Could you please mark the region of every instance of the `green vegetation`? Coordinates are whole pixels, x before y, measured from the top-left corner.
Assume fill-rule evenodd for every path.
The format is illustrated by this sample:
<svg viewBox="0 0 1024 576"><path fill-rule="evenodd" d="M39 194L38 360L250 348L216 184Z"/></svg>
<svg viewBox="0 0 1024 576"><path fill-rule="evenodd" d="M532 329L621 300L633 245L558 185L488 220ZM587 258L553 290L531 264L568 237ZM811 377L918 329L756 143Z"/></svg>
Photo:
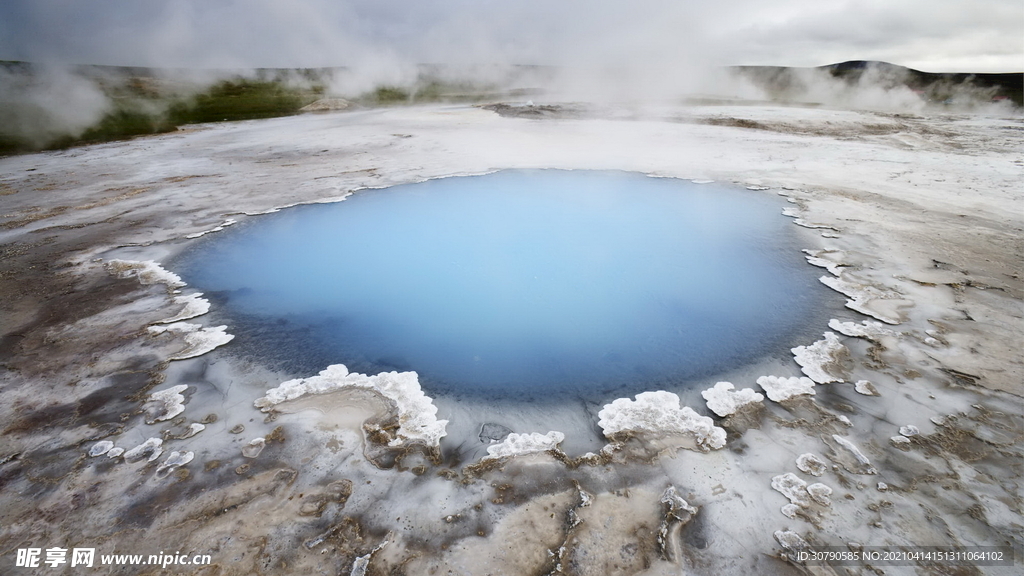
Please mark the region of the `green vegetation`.
<svg viewBox="0 0 1024 576"><path fill-rule="evenodd" d="M444 102L479 102L488 100L494 97L508 97L509 93L501 92L495 87L478 85L467 82L453 82L427 78L421 78L410 87L392 86L381 86L372 91L355 98L355 102L365 106L389 106Z"/></svg>
<svg viewBox="0 0 1024 576"><path fill-rule="evenodd" d="M83 66L65 73L64 79L73 78L73 87L54 88L47 70L23 62L0 62L0 75L25 89L19 94L12 90L0 91L0 155L55 149L175 131L179 126L198 123L260 119L298 114L301 108L328 95L326 86L342 69L256 70L249 77L237 76L210 85L179 75L142 68ZM431 102L473 102L515 95L467 82L439 81L431 71L424 71L417 80L406 85L384 85L350 99L353 104L365 107L397 106ZM77 104L76 91L95 96L106 105L93 112L99 119L90 123L91 115ZM68 122L68 116L80 116L76 122ZM61 98L53 98L55 92L62 92Z"/></svg>
<svg viewBox="0 0 1024 576"><path fill-rule="evenodd" d="M109 108L98 120L83 130L75 130L61 124L61 110L49 109L24 98L11 102L0 102L0 155L67 148L73 146L175 131L178 126L197 123L257 119L296 114L304 106L322 97L325 91L323 85L312 83L307 87L297 87L279 79L256 79L238 78L220 81L200 91L200 86L162 80L152 76L141 75L135 70L123 76L99 75L90 82L109 101ZM22 74L32 74L31 68L22 67L15 71Z"/></svg>
<svg viewBox="0 0 1024 576"><path fill-rule="evenodd" d="M400 87L388 86L382 86L367 94L359 98L360 103L379 106L391 106L410 102L410 93Z"/></svg>
<svg viewBox="0 0 1024 576"><path fill-rule="evenodd" d="M206 122L245 120L284 116L298 113L300 108L322 97L324 90L322 86L306 90L294 88L278 81L250 80L226 80L217 83L204 92L184 101L177 101L170 106L167 113L167 121L176 125Z"/></svg>
<svg viewBox="0 0 1024 576"><path fill-rule="evenodd" d="M106 113L98 123L87 129L80 136L63 135L45 145L45 149L53 150L66 148L76 145L124 139L142 135L170 132L176 129L174 125L169 123L159 115L150 114L137 109L127 108L118 108L113 111Z"/></svg>

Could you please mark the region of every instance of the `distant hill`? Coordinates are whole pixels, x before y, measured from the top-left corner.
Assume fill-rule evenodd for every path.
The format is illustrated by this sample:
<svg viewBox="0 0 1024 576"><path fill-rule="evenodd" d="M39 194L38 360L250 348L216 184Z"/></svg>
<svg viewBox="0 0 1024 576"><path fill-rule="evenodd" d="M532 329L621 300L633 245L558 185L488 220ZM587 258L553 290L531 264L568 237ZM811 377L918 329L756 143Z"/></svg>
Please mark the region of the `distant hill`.
<svg viewBox="0 0 1024 576"><path fill-rule="evenodd" d="M736 66L730 68L737 74L746 78L772 96L782 98L790 97L809 90L813 82L822 78L830 78L841 81L851 86L863 86L868 84L886 89L905 87L917 93L924 99L933 103L943 103L959 97L970 97L983 100L1010 100L1018 106L1024 106L1024 73L937 73L925 72L887 62L856 60L810 68L765 66Z"/></svg>

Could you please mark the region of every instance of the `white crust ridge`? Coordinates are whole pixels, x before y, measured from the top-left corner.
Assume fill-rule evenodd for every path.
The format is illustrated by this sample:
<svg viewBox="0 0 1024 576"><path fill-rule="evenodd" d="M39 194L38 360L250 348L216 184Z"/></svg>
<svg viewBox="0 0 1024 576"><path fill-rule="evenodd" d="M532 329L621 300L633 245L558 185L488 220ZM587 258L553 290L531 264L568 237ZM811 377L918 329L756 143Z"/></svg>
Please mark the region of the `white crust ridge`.
<svg viewBox="0 0 1024 576"><path fill-rule="evenodd" d="M281 383L278 387L268 390L265 396L255 401L255 406L266 412L272 410L275 405L308 394L322 394L348 388L356 388L374 390L396 405L399 421L398 437L390 442L390 446L398 446L408 442L422 442L431 446L437 446L440 440L446 433L447 420L436 419L437 409L430 397L424 394L418 381L418 375L414 372L388 372L372 375L352 373L342 363L329 366L316 376L294 379Z"/></svg>
<svg viewBox="0 0 1024 576"><path fill-rule="evenodd" d="M743 406L750 404L763 402L764 396L750 388L735 391L734 384L727 382L717 382L714 387L701 392L702 397L706 400L708 408L721 417L732 415Z"/></svg>
<svg viewBox="0 0 1024 576"><path fill-rule="evenodd" d="M764 389L769 399L776 402L781 402L800 395L815 395L815 382L809 378L803 377L795 377L761 376L756 381L759 386Z"/></svg>
<svg viewBox="0 0 1024 576"><path fill-rule="evenodd" d="M487 448L488 455L482 460L488 460L542 452L557 449L558 445L564 440L565 436L562 432L550 431L546 434L535 433L523 434L511 433L501 442Z"/></svg>
<svg viewBox="0 0 1024 576"><path fill-rule="evenodd" d="M125 278L136 277L141 284L148 285L162 283L170 289L180 288L186 285L179 276L163 268L154 261L134 261L116 259L106 262L104 266L109 273L119 278Z"/></svg>
<svg viewBox="0 0 1024 576"><path fill-rule="evenodd" d="M808 346L801 346L791 349L795 360L800 366L805 375L818 384L843 381L843 379L834 375L828 371L828 367L838 364L841 355L847 351L844 345L840 343L838 336L831 332L824 332L824 338Z"/></svg>
<svg viewBox="0 0 1024 576"><path fill-rule="evenodd" d="M616 434L624 432L683 435L692 438L697 449L701 451L723 448L727 439L725 430L714 425L712 418L700 415L687 406L680 407L680 399L676 394L665 391L642 392L633 399L620 398L605 406L598 414L599 420L598 424L609 439Z"/></svg>

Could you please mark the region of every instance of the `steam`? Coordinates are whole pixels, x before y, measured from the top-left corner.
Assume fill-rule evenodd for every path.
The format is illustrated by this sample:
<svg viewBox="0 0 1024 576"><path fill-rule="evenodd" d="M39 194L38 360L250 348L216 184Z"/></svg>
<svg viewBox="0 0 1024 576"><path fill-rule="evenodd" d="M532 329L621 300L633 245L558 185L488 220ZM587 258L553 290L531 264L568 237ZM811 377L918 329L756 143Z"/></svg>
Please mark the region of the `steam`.
<svg viewBox="0 0 1024 576"><path fill-rule="evenodd" d="M955 84L947 79L924 83L915 80L910 69L883 63L866 63L863 69L845 75L836 75L828 68L768 68L742 67L734 69L731 88L737 97L799 104L822 105L845 109L887 112L918 113L933 110L995 114L1004 114L1012 111L1013 105L1009 101L996 103L992 100L998 88L976 86L969 80Z"/></svg>
<svg viewBox="0 0 1024 576"><path fill-rule="evenodd" d="M77 136L99 121L111 107L111 102L95 82L75 73L65 67L51 66L35 67L31 75L0 67L0 131L5 137L20 139L35 147L42 146L61 136Z"/></svg>
<svg viewBox="0 0 1024 576"><path fill-rule="evenodd" d="M401 87L412 92L426 77L485 91L545 91L547 101L660 102L689 94L793 101L876 110L921 111L930 102L892 77L891 70L868 70L854 84L832 78L825 70L799 70L785 89L722 70L737 63L812 66L859 57L937 69L945 61L980 72L1020 69L1021 9L999 0L979 0L966 18L961 4L953 0L910 0L904 3L784 0L767 5L749 0L714 4L656 0L626 3L607 0L440 0L428 3L415 0L304 0L286 4L271 0L214 3L183 0L105 7L62 0L14 0L0 6L0 58L32 62L153 67L166 83L188 94L227 78L260 76L253 68L330 68L315 80L326 86L327 95L353 98L381 87ZM28 77L9 67L0 69L0 133L41 145L65 135L76 136L117 107L94 73L51 65ZM951 86L942 99L956 105L988 99L982 90ZM311 79L300 74L278 79L295 86L309 85ZM159 113L161 101L138 102L151 114Z"/></svg>

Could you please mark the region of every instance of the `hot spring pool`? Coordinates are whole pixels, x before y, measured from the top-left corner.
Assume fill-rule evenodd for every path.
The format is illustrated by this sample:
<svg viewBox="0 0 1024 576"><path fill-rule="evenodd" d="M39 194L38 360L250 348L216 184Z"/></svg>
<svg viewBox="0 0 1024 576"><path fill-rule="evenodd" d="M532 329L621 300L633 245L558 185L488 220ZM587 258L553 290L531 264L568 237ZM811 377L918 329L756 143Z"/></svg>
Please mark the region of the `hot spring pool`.
<svg viewBox="0 0 1024 576"><path fill-rule="evenodd" d="M781 215L782 199L762 192L621 172L517 170L470 177L455 177L356 193L344 202L293 207L204 238L171 265L190 285L205 292L237 338L235 347L296 373L310 375L335 362L365 373L415 370L427 392L482 394L499 398L573 395L670 387L713 375L796 345L794 336L828 293L800 253L791 221Z"/></svg>

